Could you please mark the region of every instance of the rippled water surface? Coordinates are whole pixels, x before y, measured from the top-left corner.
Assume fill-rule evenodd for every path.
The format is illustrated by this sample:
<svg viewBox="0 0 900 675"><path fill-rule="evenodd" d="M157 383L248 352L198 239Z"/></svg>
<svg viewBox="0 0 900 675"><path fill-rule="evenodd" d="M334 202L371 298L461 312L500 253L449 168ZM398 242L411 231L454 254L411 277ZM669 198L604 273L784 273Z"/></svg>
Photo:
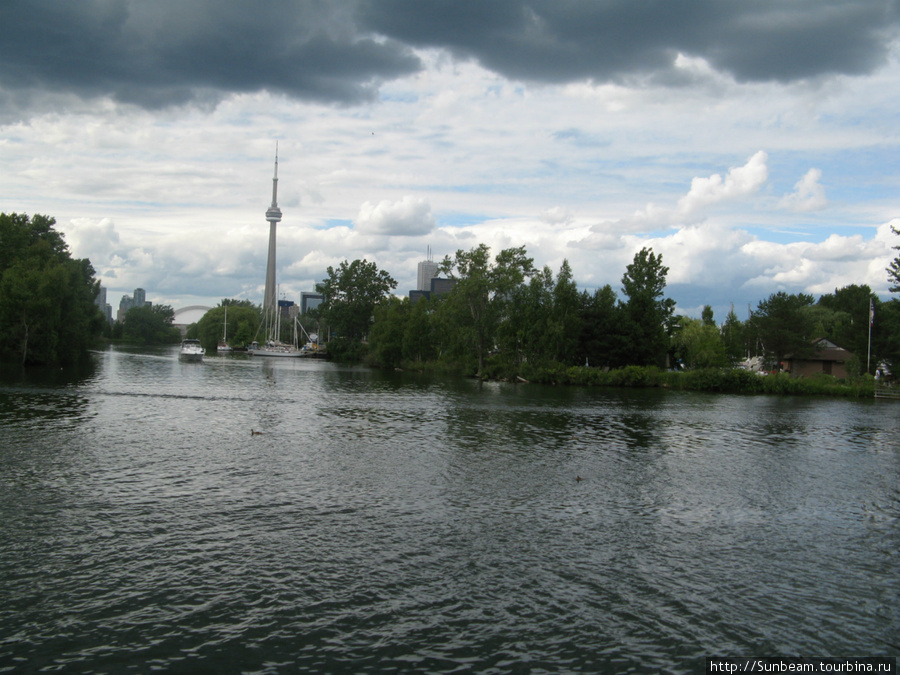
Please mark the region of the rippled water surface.
<svg viewBox="0 0 900 675"><path fill-rule="evenodd" d="M203 364L181 364L172 350L140 353L111 348L85 372L3 373L0 383L0 672L481 672L702 672L706 655L896 655L900 648L900 408L895 402L707 395L669 392L557 388L427 379L412 373L381 373L310 361L208 356Z"/></svg>

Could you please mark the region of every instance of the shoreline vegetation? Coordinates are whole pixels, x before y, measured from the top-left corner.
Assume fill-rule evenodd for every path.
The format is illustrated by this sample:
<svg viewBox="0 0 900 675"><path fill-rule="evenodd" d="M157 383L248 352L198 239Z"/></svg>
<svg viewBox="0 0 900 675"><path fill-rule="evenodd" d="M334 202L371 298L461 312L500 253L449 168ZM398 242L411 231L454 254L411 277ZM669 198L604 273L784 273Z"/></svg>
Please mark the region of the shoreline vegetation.
<svg viewBox="0 0 900 675"><path fill-rule="evenodd" d="M621 278L622 297L608 284L593 291L579 290L566 259L555 276L549 266L536 269L524 246L504 249L494 257L486 244L446 257L431 273L446 282L441 290L414 298L392 295L398 284L388 273L367 260L344 261L317 286L323 303L301 316L307 333L326 334L328 353L333 360L375 367L474 377L481 380L579 386L632 387L748 394L809 395L865 398L893 392L882 378L900 367L900 298L882 302L868 286L852 284L815 298L810 294L775 291L741 322L732 307L723 323L716 322L711 305L704 305L699 319L675 313L676 301L665 296L667 268L661 256L646 247L637 252ZM171 306L157 304L132 307L121 320L108 324L96 303L101 288L89 259L74 259L51 217L2 213L0 223L0 361L30 366L74 364L82 360L89 348L103 340L139 346L176 343L181 337ZM187 336L213 351L223 333L226 311L233 348L248 344L260 324L261 308L247 300L225 299L187 329ZM786 373L792 360L811 360L823 338L842 349L838 367L822 366L823 373L800 378ZM900 256L887 270L892 292L900 292ZM740 368L750 354L768 375Z"/></svg>
<svg viewBox="0 0 900 675"><path fill-rule="evenodd" d="M631 388L655 388L684 391L754 395L785 395L857 398L875 398L876 379L867 373L854 378L841 379L823 374L805 378L792 377L789 373L761 374L738 368L710 368L682 371L663 370L653 366L628 366L617 369L606 369L558 364L554 366L534 367L523 366L518 373L512 374L488 369L484 376L478 376L460 364L431 363L402 363L396 370L406 372L415 372L435 375L452 374L490 381L508 382L526 385L533 384L586 387Z"/></svg>

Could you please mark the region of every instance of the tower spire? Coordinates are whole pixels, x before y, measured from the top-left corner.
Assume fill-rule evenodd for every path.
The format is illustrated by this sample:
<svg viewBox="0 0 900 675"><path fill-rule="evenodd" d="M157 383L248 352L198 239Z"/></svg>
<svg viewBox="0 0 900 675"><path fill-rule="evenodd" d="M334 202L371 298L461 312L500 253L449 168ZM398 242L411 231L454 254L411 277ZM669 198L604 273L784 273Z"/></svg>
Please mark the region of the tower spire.
<svg viewBox="0 0 900 675"><path fill-rule="evenodd" d="M272 202L271 207L277 210L277 185L278 179L277 175L278 169L278 141L276 141L276 145L275 162L274 168L273 187Z"/></svg>

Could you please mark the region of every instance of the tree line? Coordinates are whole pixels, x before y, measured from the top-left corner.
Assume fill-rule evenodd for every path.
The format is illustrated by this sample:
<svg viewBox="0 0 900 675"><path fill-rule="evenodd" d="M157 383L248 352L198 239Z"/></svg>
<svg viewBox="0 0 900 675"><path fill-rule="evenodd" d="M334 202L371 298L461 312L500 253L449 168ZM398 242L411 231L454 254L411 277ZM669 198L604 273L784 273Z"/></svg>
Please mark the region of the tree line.
<svg viewBox="0 0 900 675"><path fill-rule="evenodd" d="M732 309L720 324L708 304L699 319L675 314L675 301L664 294L669 269L651 248L641 249L624 271L618 293L610 284L591 292L578 290L567 260L555 274L548 266L537 269L523 246L501 250L494 258L484 243L468 251L460 250L442 261L440 273L456 282L451 292L415 302L389 294L397 282L367 260L344 263L336 270L331 267L320 289L327 297L314 316L337 336L328 346L337 359L366 361L371 365L389 368L445 367L481 377L542 379L542 374L573 366L588 366L605 370L636 366L685 369L732 367L752 356L760 356L768 369L776 371L787 357L812 357L816 338L826 338L855 355L848 368L852 375L874 370L880 362L900 367L900 299L882 303L868 286L853 284L818 297L802 293L777 292L760 301L744 321ZM894 292L900 291L900 264L895 260L887 270ZM869 332L872 315L875 319L870 346Z"/></svg>
<svg viewBox="0 0 900 675"><path fill-rule="evenodd" d="M578 290L570 264L565 260L555 274L548 266L537 269L524 246L504 249L494 256L485 244L444 257L439 273L455 282L450 293L417 301L393 296L397 281L370 261L357 260L330 267L319 289L326 298L320 307L301 318L309 331L331 336L328 350L334 357L389 368L427 366L456 370L481 377L522 377L541 380L540 373L579 365L606 370L635 366L699 369L733 366L749 356L759 356L773 369L788 356L811 355L814 339L825 337L856 355L850 371L871 372L883 361L893 370L900 366L900 299L883 302L866 285L852 284L816 298L809 294L777 292L760 301L744 321L732 310L720 324L707 305L698 319L674 314L675 301L665 296L668 269L660 255L644 247L625 268L618 293L610 284L591 292ZM178 341L173 308L163 305L130 309L123 323L108 326L95 302L100 287L89 259L73 259L52 217L0 213L0 359L28 364L77 362L101 336L142 344ZM247 301L226 300L209 312L188 333L212 347L223 332L227 305L229 340L238 348L252 340L259 327L260 308ZM900 293L900 255L886 269L892 293Z"/></svg>

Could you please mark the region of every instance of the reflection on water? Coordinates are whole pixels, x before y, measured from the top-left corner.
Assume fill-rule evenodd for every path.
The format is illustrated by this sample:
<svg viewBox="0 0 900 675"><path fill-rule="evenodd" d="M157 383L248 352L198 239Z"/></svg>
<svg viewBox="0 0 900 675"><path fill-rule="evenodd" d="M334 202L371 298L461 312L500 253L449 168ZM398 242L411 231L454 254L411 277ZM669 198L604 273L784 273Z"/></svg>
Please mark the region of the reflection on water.
<svg viewBox="0 0 900 675"><path fill-rule="evenodd" d="M208 356L202 364L180 364L173 349L147 353L112 349L97 355L91 372L4 375L0 388L0 672L52 670L115 672L131 668L189 672L452 672L647 672L694 672L712 654L896 655L900 620L896 579L900 554L900 457L896 441L900 417L893 402L722 396L654 391L594 390L428 379L415 373L380 373L321 362Z"/></svg>

